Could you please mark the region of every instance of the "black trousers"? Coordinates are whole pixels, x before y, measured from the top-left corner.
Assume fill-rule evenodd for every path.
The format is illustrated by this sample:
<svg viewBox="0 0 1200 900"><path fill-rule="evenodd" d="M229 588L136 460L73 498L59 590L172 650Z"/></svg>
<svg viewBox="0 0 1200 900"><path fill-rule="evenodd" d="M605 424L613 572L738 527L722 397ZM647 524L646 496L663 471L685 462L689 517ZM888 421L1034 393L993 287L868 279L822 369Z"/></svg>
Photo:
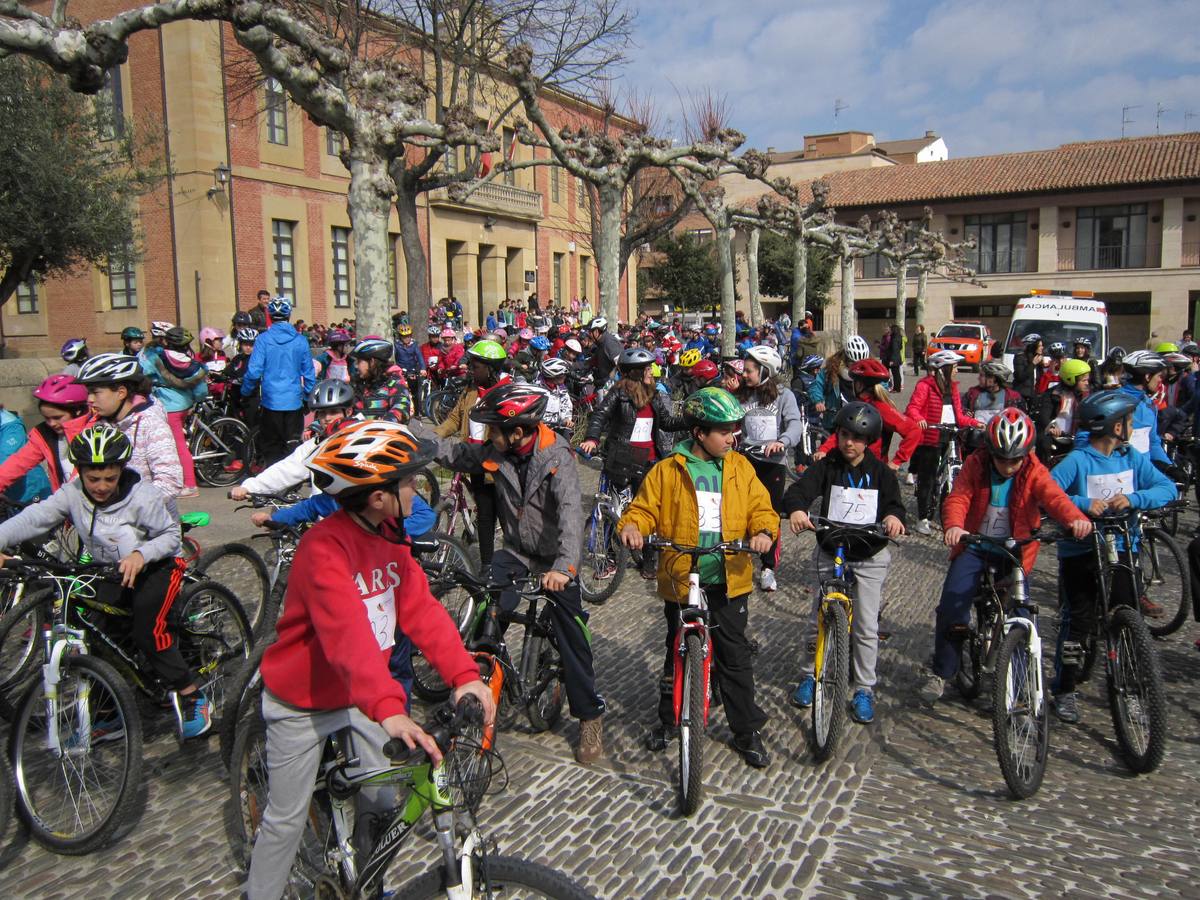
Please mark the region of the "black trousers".
<svg viewBox="0 0 1200 900"><path fill-rule="evenodd" d="M146 658L156 674L172 689L179 690L194 682L194 675L183 660L169 616L181 590L183 573L186 563L181 559L166 559L147 564L137 578L133 588L124 588L119 584L106 581L94 581L98 599L107 605L132 608L132 635L135 646Z"/></svg>
<svg viewBox="0 0 1200 900"><path fill-rule="evenodd" d="M935 501L933 494L936 486L936 475L941 456L941 449L939 445L928 445L922 444L916 448L910 461L909 469L916 477L916 493L919 519L933 519L938 511L934 509Z"/></svg>
<svg viewBox="0 0 1200 900"><path fill-rule="evenodd" d="M481 564L485 566L491 563L494 555L495 531L497 520L497 497L495 484L486 480L486 476L482 474L471 474L469 483L476 506L476 524Z"/></svg>
<svg viewBox="0 0 1200 900"><path fill-rule="evenodd" d="M767 714L756 704L751 650L745 634L748 621L748 594L728 599L726 585L705 585L709 614L709 634L712 640L714 655L711 670L719 686L727 722L734 734L744 734L761 729L768 719ZM660 722L669 728L675 725L673 694L674 666L674 640L679 627L680 604L664 600L664 615L667 626L665 653L658 708Z"/></svg>
<svg viewBox="0 0 1200 900"><path fill-rule="evenodd" d="M777 513L782 513L782 502L787 480L786 471L786 454L783 463L778 463L754 459L750 459L758 479L769 493L772 506ZM761 563L764 568L773 569L777 567L779 559L779 539L777 538L769 550L761 555Z"/></svg>
<svg viewBox="0 0 1200 900"><path fill-rule="evenodd" d="M585 721L600 717L605 711L605 700L596 692L591 637L586 625L588 614L582 607L581 593L577 583L571 583L563 591L551 593L555 601L550 607L557 645L563 665L565 686L571 715ZM505 581L528 574L530 570L516 555L502 548L491 559L491 578L496 581ZM514 591L504 591L500 597L501 608L508 613L514 611L522 598Z"/></svg>
<svg viewBox="0 0 1200 900"><path fill-rule="evenodd" d="M1060 583L1066 604L1067 640L1083 643L1090 639L1097 627L1099 583L1099 564L1093 552L1078 556L1062 557L1059 562ZM1137 590L1128 571L1117 570L1114 575L1109 602L1110 607L1123 605L1138 609ZM1062 665L1058 688L1059 693L1074 692L1077 681L1077 665ZM1059 646L1063 642L1060 635Z"/></svg>
<svg viewBox="0 0 1200 900"><path fill-rule="evenodd" d="M283 458L298 445L302 437L304 413L302 409L288 410L273 410L264 406L260 408L260 423L258 444L263 464L268 466Z"/></svg>

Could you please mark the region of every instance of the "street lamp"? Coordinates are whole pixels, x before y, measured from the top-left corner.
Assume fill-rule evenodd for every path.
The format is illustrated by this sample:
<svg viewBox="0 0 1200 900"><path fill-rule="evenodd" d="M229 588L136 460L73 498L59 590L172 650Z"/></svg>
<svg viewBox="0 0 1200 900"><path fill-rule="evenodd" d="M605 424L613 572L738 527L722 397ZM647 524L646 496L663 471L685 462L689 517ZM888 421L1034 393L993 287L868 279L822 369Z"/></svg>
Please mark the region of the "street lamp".
<svg viewBox="0 0 1200 900"><path fill-rule="evenodd" d="M226 186L230 181L231 171L230 167L224 163L220 163L213 171L214 185L207 190L207 196L211 199L219 193L224 193Z"/></svg>

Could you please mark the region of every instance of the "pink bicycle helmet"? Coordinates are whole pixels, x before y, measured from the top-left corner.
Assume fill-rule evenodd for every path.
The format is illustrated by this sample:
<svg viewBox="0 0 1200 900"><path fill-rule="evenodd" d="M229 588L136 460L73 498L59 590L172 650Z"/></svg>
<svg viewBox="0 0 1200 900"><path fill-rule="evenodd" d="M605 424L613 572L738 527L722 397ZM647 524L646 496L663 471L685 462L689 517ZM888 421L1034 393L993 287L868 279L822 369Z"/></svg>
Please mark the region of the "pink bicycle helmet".
<svg viewBox="0 0 1200 900"><path fill-rule="evenodd" d="M533 331L527 327L520 329L518 335L519 339L528 341L532 340L534 336Z"/></svg>
<svg viewBox="0 0 1200 900"><path fill-rule="evenodd" d="M226 335L219 329L211 327L205 327L200 330L199 338L202 344L206 344L213 339L222 340Z"/></svg>
<svg viewBox="0 0 1200 900"><path fill-rule="evenodd" d="M444 327L439 335L443 338L456 338L457 336L456 332L451 327Z"/></svg>
<svg viewBox="0 0 1200 900"><path fill-rule="evenodd" d="M87 402L87 387L74 381L73 376L62 373L48 376L33 392L34 398L51 405L70 409L85 406Z"/></svg>

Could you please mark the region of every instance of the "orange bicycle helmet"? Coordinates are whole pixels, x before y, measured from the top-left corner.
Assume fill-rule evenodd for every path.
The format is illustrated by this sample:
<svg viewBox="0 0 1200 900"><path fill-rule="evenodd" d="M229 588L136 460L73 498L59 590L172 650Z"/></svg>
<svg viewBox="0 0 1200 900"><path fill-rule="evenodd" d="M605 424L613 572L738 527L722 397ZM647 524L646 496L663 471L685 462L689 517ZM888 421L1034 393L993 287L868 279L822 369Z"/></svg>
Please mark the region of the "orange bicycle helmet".
<svg viewBox="0 0 1200 900"><path fill-rule="evenodd" d="M334 497L360 490L380 489L418 471L432 462L436 451L436 442L416 438L403 426L388 421L368 420L355 423L337 432L317 446L306 462L307 467L313 472L314 482L320 489Z"/></svg>

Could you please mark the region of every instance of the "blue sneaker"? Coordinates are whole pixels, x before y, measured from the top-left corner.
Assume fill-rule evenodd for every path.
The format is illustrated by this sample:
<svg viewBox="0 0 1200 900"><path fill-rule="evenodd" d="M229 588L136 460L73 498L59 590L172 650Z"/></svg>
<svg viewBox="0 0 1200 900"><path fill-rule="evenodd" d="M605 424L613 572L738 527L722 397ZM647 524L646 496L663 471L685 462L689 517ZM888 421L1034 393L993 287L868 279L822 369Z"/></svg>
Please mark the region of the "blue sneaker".
<svg viewBox="0 0 1200 900"><path fill-rule="evenodd" d="M176 707L181 735L183 739L195 738L204 734L211 728L211 704L202 692L198 691L185 696L174 693L172 699Z"/></svg>
<svg viewBox="0 0 1200 900"><path fill-rule="evenodd" d="M805 709L809 708L813 705L815 690L815 678L809 675L802 678L790 696L790 701L792 705L798 708Z"/></svg>
<svg viewBox="0 0 1200 900"><path fill-rule="evenodd" d="M855 721L861 724L866 724L872 722L874 718L874 701L873 694L869 689L861 688L855 691L851 703L851 713Z"/></svg>

